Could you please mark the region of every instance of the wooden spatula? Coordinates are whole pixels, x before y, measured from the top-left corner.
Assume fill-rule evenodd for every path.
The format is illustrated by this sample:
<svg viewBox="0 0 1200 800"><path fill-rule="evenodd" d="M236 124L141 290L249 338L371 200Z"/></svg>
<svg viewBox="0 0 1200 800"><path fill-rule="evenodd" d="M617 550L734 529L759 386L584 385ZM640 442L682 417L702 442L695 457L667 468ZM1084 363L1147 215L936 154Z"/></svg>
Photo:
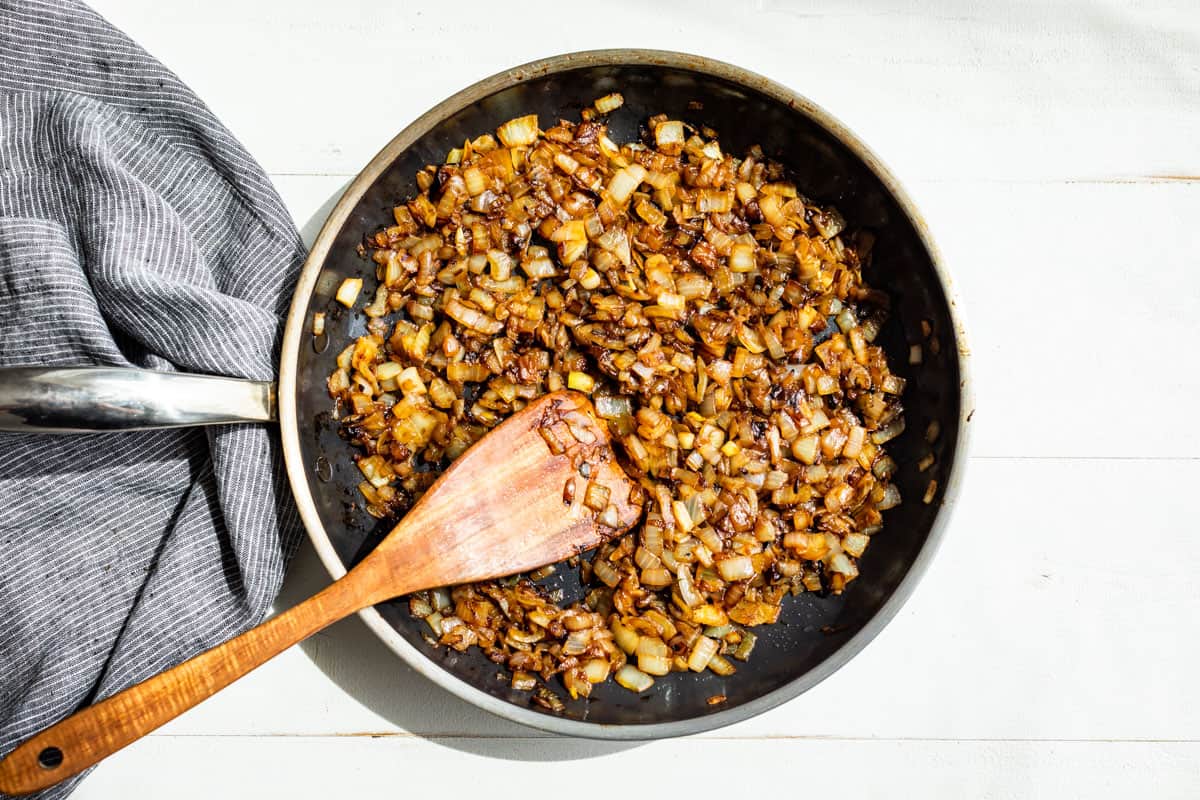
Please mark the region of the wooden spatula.
<svg viewBox="0 0 1200 800"><path fill-rule="evenodd" d="M179 715L294 644L358 610L412 591L509 575L559 561L590 548L635 524L641 513L639 492L614 459L606 428L584 395L562 390L543 396L496 428L456 460L374 551L342 578L308 600L225 643L81 711L27 740L0 763L0 791L19 795L46 788L84 770ZM597 511L584 503L589 481L608 488L608 505Z"/></svg>

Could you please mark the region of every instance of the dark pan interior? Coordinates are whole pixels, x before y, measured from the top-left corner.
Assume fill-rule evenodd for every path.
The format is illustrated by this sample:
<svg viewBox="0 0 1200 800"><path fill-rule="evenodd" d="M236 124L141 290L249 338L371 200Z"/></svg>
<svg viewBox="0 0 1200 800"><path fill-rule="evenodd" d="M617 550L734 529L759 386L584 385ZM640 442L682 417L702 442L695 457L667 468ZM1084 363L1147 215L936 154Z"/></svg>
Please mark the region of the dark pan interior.
<svg viewBox="0 0 1200 800"><path fill-rule="evenodd" d="M298 415L303 456L312 467L310 483L322 522L343 562L351 566L387 531L363 511L356 487L361 477L351 460L351 448L338 437L324 384L338 351L363 331L363 316L345 312L331 297L342 277L359 276L374 286L373 264L355 254L357 244L390 220L392 205L416 192L414 173L427 163L440 163L449 149L518 115L537 111L544 128L560 117L577 120L581 108L610 91L620 90L626 104L609 118L612 139L632 141L640 123L655 112L716 128L725 151L739 153L755 143L794 170L801 190L819 202L834 204L853 227L867 227L878 235L870 281L892 295L894 311L881 336L898 372L909 379L905 397L908 428L889 448L901 466L898 482L905 503L886 514L885 526L861 561L861 575L841 598L809 596L788 599L780 624L763 628L753 657L732 676L674 674L658 680L651 691L637 696L610 682L598 686L589 700L567 701L566 717L602 724L664 723L698 717L750 701L798 679L837 651L876 614L904 577L928 536L942 496L927 506L921 500L929 478L947 475L955 449L961 390L954 333L947 303L927 252L914 227L882 183L853 152L803 112L759 92L700 72L660 66L590 66L528 79L449 116L398 157L366 193L341 230L322 270L308 311L327 311L328 346L320 353L307 336L298 363ZM529 694L512 691L498 668L474 650L465 654L430 647L421 637L425 623L410 617L405 602L389 602L378 608L383 617L424 655L460 679L506 701L529 708ZM927 345L923 364L908 366L908 344L922 342L920 321L929 320L942 349L934 356ZM930 472L918 473L914 463L928 451L923 435L930 420L939 422L942 434L932 449L938 461ZM577 573L562 567L549 581L562 587L569 599L580 595ZM721 693L728 701L711 707L706 699ZM323 456L332 469L316 466Z"/></svg>

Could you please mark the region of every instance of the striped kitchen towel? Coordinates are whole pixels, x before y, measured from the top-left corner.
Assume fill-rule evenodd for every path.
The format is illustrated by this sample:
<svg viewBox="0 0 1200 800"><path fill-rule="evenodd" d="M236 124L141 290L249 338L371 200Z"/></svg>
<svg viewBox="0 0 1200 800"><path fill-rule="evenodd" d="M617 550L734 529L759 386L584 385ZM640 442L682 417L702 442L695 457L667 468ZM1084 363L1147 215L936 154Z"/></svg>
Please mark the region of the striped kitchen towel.
<svg viewBox="0 0 1200 800"><path fill-rule="evenodd" d="M0 365L120 365L267 379L274 378L279 332L303 251L295 226L262 169L181 81L93 11L72 0L0 0ZM259 425L85 436L0 435L0 754L76 709L150 676L256 623L269 609L299 535L275 432ZM44 792L44 797L62 797L71 783Z"/></svg>

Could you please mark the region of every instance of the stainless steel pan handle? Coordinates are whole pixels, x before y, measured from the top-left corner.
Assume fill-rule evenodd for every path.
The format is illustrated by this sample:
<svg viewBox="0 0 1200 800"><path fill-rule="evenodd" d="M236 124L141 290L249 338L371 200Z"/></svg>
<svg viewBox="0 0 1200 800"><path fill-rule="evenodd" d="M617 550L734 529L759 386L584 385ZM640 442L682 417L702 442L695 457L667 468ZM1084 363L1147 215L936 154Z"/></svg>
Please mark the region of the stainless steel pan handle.
<svg viewBox="0 0 1200 800"><path fill-rule="evenodd" d="M160 372L133 368L93 367L21 367L0 369L0 431L46 433L94 433L248 422L268 422L275 419L276 394L274 383L222 377Z"/></svg>

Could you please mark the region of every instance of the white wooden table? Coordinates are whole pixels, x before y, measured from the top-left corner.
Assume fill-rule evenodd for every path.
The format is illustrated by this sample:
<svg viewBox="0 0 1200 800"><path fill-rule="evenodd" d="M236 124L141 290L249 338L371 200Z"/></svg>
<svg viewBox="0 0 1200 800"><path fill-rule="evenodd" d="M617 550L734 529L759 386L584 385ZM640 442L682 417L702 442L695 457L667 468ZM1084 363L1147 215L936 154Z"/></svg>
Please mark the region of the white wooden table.
<svg viewBox="0 0 1200 800"><path fill-rule="evenodd" d="M926 213L966 304L979 407L965 490L944 548L914 597L886 631L846 668L801 698L741 725L689 739L626 746L551 737L488 716L417 677L352 618L317 637L99 767L77 792L77 798L416 797L486 789L489 796L529 796L531 788L583 797L676 790L740 789L809 797L1196 797L1200 790L1200 426L1193 421L1200 405L1200 6L1193 0L1173 3L866 2L612 0L597 4L284 0L94 0L96 7L191 84L270 172L309 242L344 184L392 135L434 103L493 71L557 52L624 45L689 50L735 63L790 85L839 116L889 162ZM292 604L326 579L307 545L292 570L281 602Z"/></svg>

